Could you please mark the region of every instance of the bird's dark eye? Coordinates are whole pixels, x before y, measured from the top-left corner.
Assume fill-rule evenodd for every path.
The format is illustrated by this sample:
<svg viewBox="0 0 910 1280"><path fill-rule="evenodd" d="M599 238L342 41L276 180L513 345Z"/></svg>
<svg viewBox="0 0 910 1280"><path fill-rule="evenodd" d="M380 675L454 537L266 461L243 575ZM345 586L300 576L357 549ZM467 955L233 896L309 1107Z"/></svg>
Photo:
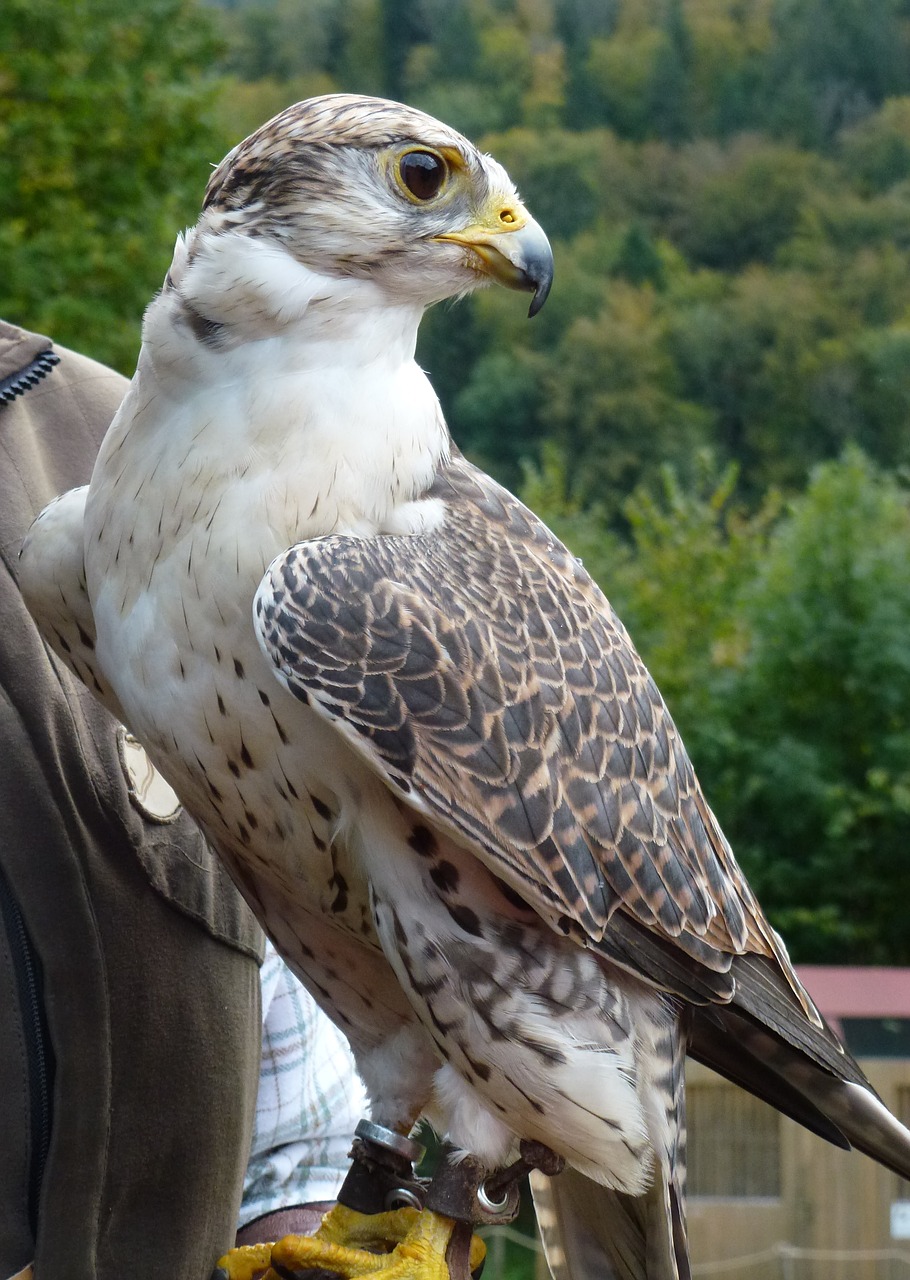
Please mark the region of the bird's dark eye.
<svg viewBox="0 0 910 1280"><path fill-rule="evenodd" d="M399 162L399 173L402 183L414 198L420 201L428 201L437 195L443 185L447 172L445 162L435 153L423 151L412 151L402 156Z"/></svg>

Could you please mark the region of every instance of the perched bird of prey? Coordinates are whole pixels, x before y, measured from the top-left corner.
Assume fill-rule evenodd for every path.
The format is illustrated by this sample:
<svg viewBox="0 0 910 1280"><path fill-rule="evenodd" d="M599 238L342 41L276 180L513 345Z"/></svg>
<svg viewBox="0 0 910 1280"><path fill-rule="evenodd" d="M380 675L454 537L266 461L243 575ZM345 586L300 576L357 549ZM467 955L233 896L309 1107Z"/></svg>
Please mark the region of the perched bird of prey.
<svg viewBox="0 0 910 1280"><path fill-rule="evenodd" d="M748 886L702 793L669 713L621 623L582 566L528 509L458 453L413 350L423 310L492 280L533 293L532 312L544 302L552 274L551 250L502 167L451 129L415 110L382 100L336 94L294 105L239 145L212 174L199 223L180 240L163 288L148 310L136 378L103 445L89 489L66 495L39 517L23 552L23 588L47 639L138 737L206 832L278 948L350 1040L379 1126L406 1135L421 1114L492 1174L512 1160L520 1139L541 1142L569 1165L551 1184L555 1245L569 1274L676 1280L688 1276L684 1210L683 1060L687 1052L834 1142L853 1145L910 1178L910 1134L892 1118L818 1014Z"/></svg>

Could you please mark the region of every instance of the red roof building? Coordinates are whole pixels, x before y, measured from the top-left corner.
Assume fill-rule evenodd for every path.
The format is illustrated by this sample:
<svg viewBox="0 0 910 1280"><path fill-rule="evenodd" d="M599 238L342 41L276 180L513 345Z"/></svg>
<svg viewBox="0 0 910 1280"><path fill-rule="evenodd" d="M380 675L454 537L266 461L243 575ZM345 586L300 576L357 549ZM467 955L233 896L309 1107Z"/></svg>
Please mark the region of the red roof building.
<svg viewBox="0 0 910 1280"><path fill-rule="evenodd" d="M910 1057L910 968L882 967L849 967L804 965L797 967L798 975L821 1012L855 1055L862 1057Z"/></svg>

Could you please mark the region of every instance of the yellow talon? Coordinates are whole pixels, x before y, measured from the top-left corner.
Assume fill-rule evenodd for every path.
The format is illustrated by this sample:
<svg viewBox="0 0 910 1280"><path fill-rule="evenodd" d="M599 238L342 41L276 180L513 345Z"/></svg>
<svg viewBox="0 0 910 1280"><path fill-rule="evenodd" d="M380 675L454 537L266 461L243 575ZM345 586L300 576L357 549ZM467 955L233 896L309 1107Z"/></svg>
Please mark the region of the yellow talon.
<svg viewBox="0 0 910 1280"><path fill-rule="evenodd" d="M292 1272L321 1269L331 1271L350 1280L376 1275L376 1280L450 1280L446 1254L455 1225L453 1220L429 1211L404 1208L376 1215L364 1215L337 1204L326 1216L314 1236L290 1235L272 1245L255 1245L232 1250L217 1263L226 1280L278 1280L271 1268L272 1263ZM472 1237L469 1267L474 1272L485 1257L485 1246L479 1238Z"/></svg>
<svg viewBox="0 0 910 1280"><path fill-rule="evenodd" d="M388 1253L393 1246L403 1241L416 1224L421 1215L419 1209L407 1207L372 1215L363 1214L337 1203L324 1217L313 1238L323 1240L328 1243L367 1250L373 1253Z"/></svg>
<svg viewBox="0 0 910 1280"><path fill-rule="evenodd" d="M254 1280L258 1276L264 1275L270 1266L272 1245L267 1242L253 1245L236 1247L219 1259L216 1265L216 1276L220 1271L224 1273L225 1280Z"/></svg>

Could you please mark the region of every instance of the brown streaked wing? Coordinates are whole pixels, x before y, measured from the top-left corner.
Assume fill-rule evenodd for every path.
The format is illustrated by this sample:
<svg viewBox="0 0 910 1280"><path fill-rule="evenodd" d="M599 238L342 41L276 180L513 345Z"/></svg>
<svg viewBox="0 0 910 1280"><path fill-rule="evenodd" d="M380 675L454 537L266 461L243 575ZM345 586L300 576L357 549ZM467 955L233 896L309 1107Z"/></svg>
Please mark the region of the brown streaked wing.
<svg viewBox="0 0 910 1280"><path fill-rule="evenodd" d="M531 512L482 473L457 456L439 476L429 495L443 499L447 514L439 529L425 535L366 539L335 536L297 545L272 565L257 598L257 625L263 645L290 691L331 717L380 773L469 845L556 927L598 941L618 908L681 949L697 965L725 973L735 952L778 953L774 938L701 795L688 757L657 689L610 605L582 567Z"/></svg>

